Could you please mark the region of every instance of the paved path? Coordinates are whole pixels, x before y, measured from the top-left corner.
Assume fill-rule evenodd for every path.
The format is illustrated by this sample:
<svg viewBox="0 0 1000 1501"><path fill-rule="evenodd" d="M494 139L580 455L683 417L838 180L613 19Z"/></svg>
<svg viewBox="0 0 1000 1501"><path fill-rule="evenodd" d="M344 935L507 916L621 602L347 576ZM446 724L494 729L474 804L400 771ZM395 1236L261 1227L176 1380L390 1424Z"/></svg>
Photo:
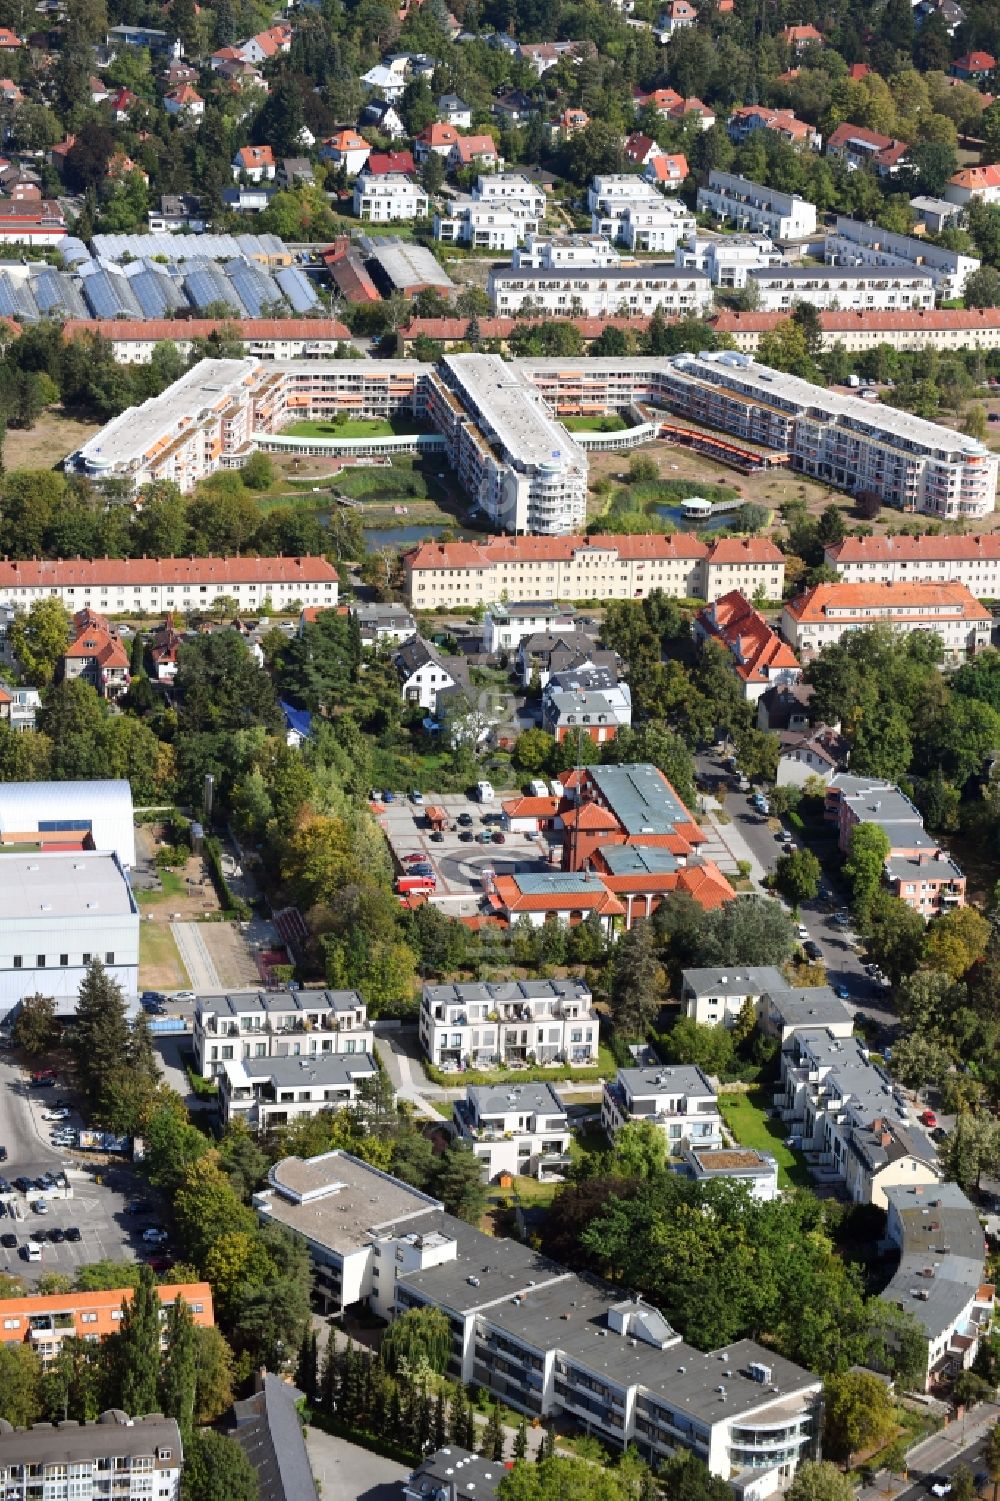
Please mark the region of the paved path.
<svg viewBox="0 0 1000 1501"><path fill-rule="evenodd" d="M420 1065L413 1062L397 1036L383 1035L375 1038L376 1050L389 1076L398 1099L404 1100L413 1105L419 1114L435 1120L450 1119L450 1114L444 1115L429 1102L428 1093L440 1098L445 1093L430 1082Z"/></svg>
<svg viewBox="0 0 1000 1501"><path fill-rule="evenodd" d="M307 1449L315 1478L318 1482L323 1501L399 1501L402 1481L410 1475L412 1467L373 1453L342 1438L331 1435L309 1425L305 1431Z"/></svg>
<svg viewBox="0 0 1000 1501"><path fill-rule="evenodd" d="M739 862L744 861L749 864L751 878L758 883L762 881L766 872L763 864L751 848L735 823L721 823L718 818L719 806L714 799L706 797L701 800L705 815L705 821L702 826L709 837L707 845L701 847L700 853L707 858L713 859L728 876L737 873Z"/></svg>
<svg viewBox="0 0 1000 1501"><path fill-rule="evenodd" d="M171 922L171 930L190 980L190 987L197 993L219 993L223 988L221 981L205 941L200 924L189 922Z"/></svg>
<svg viewBox="0 0 1000 1501"><path fill-rule="evenodd" d="M975 1472L985 1469L983 1454L985 1436L1000 1418L1000 1408L994 1403L986 1403L976 1407L962 1420L953 1420L947 1427L924 1440L908 1452L908 1477L890 1476L884 1469L875 1478L875 1483L858 1491L858 1501L886 1501L890 1495L897 1501L929 1501L928 1476L949 1475L962 1464Z"/></svg>

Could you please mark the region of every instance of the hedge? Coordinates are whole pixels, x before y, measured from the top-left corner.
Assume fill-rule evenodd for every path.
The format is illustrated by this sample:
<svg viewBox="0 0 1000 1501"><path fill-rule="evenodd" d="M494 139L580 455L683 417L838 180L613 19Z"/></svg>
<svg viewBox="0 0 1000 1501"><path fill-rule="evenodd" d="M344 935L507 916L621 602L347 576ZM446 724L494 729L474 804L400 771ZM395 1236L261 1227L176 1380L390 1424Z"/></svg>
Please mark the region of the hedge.
<svg viewBox="0 0 1000 1501"><path fill-rule="evenodd" d="M221 864L221 847L218 839L213 836L205 836L203 843L203 849L213 884L220 904L226 912L231 912L236 919L244 921L251 917L251 909L243 899L235 895L228 886Z"/></svg>

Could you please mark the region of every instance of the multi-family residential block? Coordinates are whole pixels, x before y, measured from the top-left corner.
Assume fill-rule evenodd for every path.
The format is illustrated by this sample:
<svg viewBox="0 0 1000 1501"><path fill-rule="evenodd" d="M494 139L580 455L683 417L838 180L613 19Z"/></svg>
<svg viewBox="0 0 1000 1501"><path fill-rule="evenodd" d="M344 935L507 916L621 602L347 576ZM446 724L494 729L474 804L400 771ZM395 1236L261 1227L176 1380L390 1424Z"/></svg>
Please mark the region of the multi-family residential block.
<svg viewBox="0 0 1000 1501"><path fill-rule="evenodd" d="M598 745L614 739L620 729L629 727L632 722L632 703L630 685L619 681L615 670L606 666L587 665L551 675L543 691L541 711L543 728L554 737L557 743L583 735Z"/></svg>
<svg viewBox="0 0 1000 1501"><path fill-rule="evenodd" d="M781 598L784 578L784 556L769 539L722 539L709 545L693 534L676 533L669 535L622 535L492 538L482 542L424 543L405 556L406 592L412 606L419 609L445 608L465 604L472 608L478 601L501 602L507 596L526 601L644 598L655 589L672 598L714 599L736 587L751 595L763 591L768 599Z"/></svg>
<svg viewBox="0 0 1000 1501"><path fill-rule="evenodd" d="M872 1063L860 1040L836 1038L823 1028L803 1028L795 1033L781 1052L781 1083L773 1101L787 1129L798 1138L809 1162L824 1182L841 1185L853 1202L887 1208L886 1189L896 1185L938 1184L942 1176L936 1149L920 1126L913 1124L887 1073Z"/></svg>
<svg viewBox="0 0 1000 1501"><path fill-rule="evenodd" d="M752 1469L755 1495L763 1499L784 1486L800 1461L818 1454L821 1383L818 1377L746 1339L706 1354L685 1343L654 1307L616 1288L581 1279L524 1244L486 1235L443 1211L441 1204L343 1152L309 1160L286 1158L270 1169L270 1187L254 1197L259 1215L305 1240L313 1264L317 1295L331 1312L363 1301L385 1319L418 1306L438 1307L448 1316L452 1337L448 1372L455 1378L478 1385L534 1419L573 1418L618 1447L633 1444L656 1465L680 1448L697 1453L713 1474L726 1478ZM448 1481L462 1495L459 1476Z"/></svg>
<svg viewBox="0 0 1000 1501"><path fill-rule="evenodd" d="M972 202L994 203L1000 200L1000 165L993 163L988 165L964 168L957 171L949 178L944 188L945 201L965 209Z"/></svg>
<svg viewBox="0 0 1000 1501"><path fill-rule="evenodd" d="M734 590L714 601L696 615L692 628L696 642L713 641L725 650L746 699L755 704L770 687L793 684L801 678L802 668L793 652L740 591Z"/></svg>
<svg viewBox="0 0 1000 1501"><path fill-rule="evenodd" d="M754 289L756 305L763 311L791 311L797 303L806 303L817 308L844 310L907 310L933 308L935 299L935 282L930 273L899 269L893 275L879 268L787 267L779 268L749 269L746 284Z"/></svg>
<svg viewBox="0 0 1000 1501"><path fill-rule="evenodd" d="M531 1176L541 1179L561 1175L569 1164L570 1132L566 1108L551 1084L542 1083L515 1083L492 1086L468 1086L465 1100L456 1101L453 1107L453 1119L458 1136L470 1143L473 1154L481 1161L485 1180L492 1183L502 1174Z"/></svg>
<svg viewBox="0 0 1000 1501"><path fill-rule="evenodd" d="M845 772L836 774L827 782L825 808L826 819L838 825L838 841L842 852L849 852L851 831L858 824L873 823L885 830L890 846L884 873L891 892L927 919L966 904L966 877L958 865L925 828L919 810L893 783Z"/></svg>
<svg viewBox="0 0 1000 1501"><path fill-rule="evenodd" d="M427 217L429 210L429 198L426 192L409 178L397 173L378 176L361 176L355 181L353 193L354 213L358 218L375 222L386 222Z"/></svg>
<svg viewBox="0 0 1000 1501"><path fill-rule="evenodd" d="M928 1186L894 1185L886 1188L887 1212L886 1239L900 1255L893 1277L881 1294L883 1301L910 1313L922 1330L926 1344L925 1391L941 1380L950 1380L972 1367L981 1341L992 1321L995 1304L995 1287L989 1278L980 1212L954 1182L945 1182Z"/></svg>
<svg viewBox="0 0 1000 1501"><path fill-rule="evenodd" d="M621 243L634 253L674 253L680 241L694 232L696 220L677 200L661 199L660 203L642 202L627 204L621 217L618 234Z"/></svg>
<svg viewBox="0 0 1000 1501"><path fill-rule="evenodd" d="M1000 533L938 535L850 537L825 549L824 562L836 571L845 583L936 583L961 584L979 600L1000 599Z"/></svg>
<svg viewBox="0 0 1000 1501"><path fill-rule="evenodd" d="M840 344L848 353L864 353L886 343L894 349L915 351L930 348L948 350L1000 348L1000 316L995 309L940 308L905 311L818 311L821 348L826 352ZM713 328L731 338L739 352L755 354L762 337L773 330L788 314L773 312L738 312L722 309L713 316Z"/></svg>
<svg viewBox="0 0 1000 1501"><path fill-rule="evenodd" d="M803 786L813 778L827 783L831 777L846 766L849 753L849 743L844 736L829 726L819 724L814 730L778 732L781 746L775 782L777 786Z"/></svg>
<svg viewBox="0 0 1000 1501"><path fill-rule="evenodd" d="M975 598L965 584L912 582L866 583L819 584L786 604L782 613L781 632L802 656L812 656L854 630L884 625L898 632L933 631L941 640L947 660L956 661L990 646L993 621L989 610Z"/></svg>
<svg viewBox="0 0 1000 1501"><path fill-rule="evenodd" d="M5 1300L0 1321L0 1344L26 1343L37 1354L43 1365L50 1365L57 1359L66 1340L94 1343L118 1332L124 1309L134 1297L134 1288L126 1287L92 1292L75 1292L18 1297ZM194 1324L199 1327L211 1327L214 1323L212 1290L208 1282L158 1285L155 1290L160 1303L160 1329L161 1349L166 1347L168 1314L174 1303L181 1299L191 1313Z"/></svg>
<svg viewBox="0 0 1000 1501"><path fill-rule="evenodd" d="M371 1054L375 1045L365 1002L356 990L323 990L288 992L253 990L198 995L194 1015L192 1035L195 1069L203 1079L218 1078L227 1062L281 1058L311 1058L333 1055Z"/></svg>
<svg viewBox="0 0 1000 1501"><path fill-rule="evenodd" d="M701 1184L717 1182L737 1183L747 1187L753 1199L763 1202L773 1201L778 1195L778 1167L776 1159L769 1154L756 1149L737 1146L700 1147L684 1142L682 1152L684 1169L695 1182Z"/></svg>
<svg viewBox="0 0 1000 1501"><path fill-rule="evenodd" d="M58 560L0 562L0 595L25 611L37 599L56 597L71 611L90 610L108 614L208 611L214 602L222 597L235 600L238 610L256 612L267 606L280 612L297 603L336 606L338 598L337 570L323 557L269 557Z"/></svg>
<svg viewBox="0 0 1000 1501"><path fill-rule="evenodd" d="M439 985L424 984L419 1019L419 1037L424 1052L435 1067L471 1067L563 1062L584 1066L598 1059L599 1020L590 991L580 979L548 981L476 982Z"/></svg>
<svg viewBox="0 0 1000 1501"><path fill-rule="evenodd" d="M511 264L514 269L526 267L554 270L566 267L587 266L618 266L621 261L620 251L603 235L583 235L545 236L536 233L525 236L525 243L513 251Z"/></svg>
<svg viewBox="0 0 1000 1501"><path fill-rule="evenodd" d="M594 177L589 188L587 201L592 217L591 223L592 233L615 241L621 239L621 225L627 210L632 207L658 208L670 202L654 186L643 178L632 174L605 174Z"/></svg>
<svg viewBox="0 0 1000 1501"><path fill-rule="evenodd" d="M0 1431L0 1489L6 1501L29 1501L42 1496L118 1497L122 1501L179 1501L183 1458L181 1438L176 1420L158 1415L130 1418L117 1409L104 1412L96 1422L40 1424L18 1430L5 1423Z"/></svg>
<svg viewBox="0 0 1000 1501"><path fill-rule="evenodd" d="M773 240L792 239L814 234L817 226L816 207L796 194L781 192L736 175L714 169L710 171L708 185L698 189L697 204L699 212L709 213L719 220L733 224L740 230L765 233Z"/></svg>
<svg viewBox="0 0 1000 1501"><path fill-rule="evenodd" d="M796 118L793 111L787 108L767 108L756 104L735 109L730 116L726 126L727 132L734 144L742 144L758 130L764 130L778 136L792 145L819 150L822 142L819 132L805 122Z"/></svg>
<svg viewBox="0 0 1000 1501"><path fill-rule="evenodd" d="M845 122L837 125L826 141L826 154L845 162L849 170L866 169L883 178L896 176L907 162L908 143L850 123Z"/></svg>
<svg viewBox="0 0 1000 1501"><path fill-rule="evenodd" d="M711 285L705 273L694 270L680 270L670 262L602 266L577 266L556 270L540 267L494 267L487 277L487 292L498 314L509 315L529 309L542 313L595 317L619 315L643 317L658 309L683 315L697 315L712 306ZM688 232L681 228L677 238Z"/></svg>
<svg viewBox="0 0 1000 1501"><path fill-rule="evenodd" d="M139 935L139 913L128 878L115 852L82 850L5 853L0 861L0 1014L8 1017L24 998L42 993L55 999L60 1016L74 1015L81 985L92 960L99 960L129 999L137 994ZM24 832L18 840L23 850Z"/></svg>
<svg viewBox="0 0 1000 1501"><path fill-rule="evenodd" d="M747 284L748 273L752 270L785 266L787 262L783 254L766 235L723 235L694 232L675 248L675 262L680 268L704 271L713 285L728 289L743 289Z"/></svg>
<svg viewBox="0 0 1000 1501"><path fill-rule="evenodd" d="M459 680L457 676L458 664L454 662L450 665L435 645L415 634L406 640L395 655L394 661L400 682L400 691L404 703L418 706L432 713L436 713L440 695L456 687Z"/></svg>
<svg viewBox="0 0 1000 1501"><path fill-rule="evenodd" d="M682 971L681 1000L686 1015L701 1025L721 1025L732 1028L749 1002L755 1013L760 999L767 991L784 989L786 983L779 970L769 966L744 968L734 966L723 969L709 968L693 968Z"/></svg>
<svg viewBox="0 0 1000 1501"><path fill-rule="evenodd" d="M758 1024L763 1035L776 1039L784 1049L799 1031L823 1029L835 1040L852 1038L854 1017L847 1004L838 997L829 986L794 988L783 980L776 989L768 988L760 997L757 1008Z"/></svg>
<svg viewBox="0 0 1000 1501"><path fill-rule="evenodd" d="M524 639L540 632L563 632L575 630L575 615L572 609L549 600L509 602L505 599L491 603L483 618L482 650L491 655L504 651L516 651Z"/></svg>
<svg viewBox="0 0 1000 1501"><path fill-rule="evenodd" d="M474 197L456 197L448 201L448 213L437 211L434 216L434 238L443 243L462 244L477 248L498 251L512 251L527 237L537 232L543 220L528 203L504 199L482 201Z"/></svg>
<svg viewBox="0 0 1000 1501"><path fill-rule="evenodd" d="M615 652L596 648L593 636L581 631L563 631L555 630L536 633L521 640L517 655L517 668L523 687L544 689L552 675L586 667L606 667L618 672L621 664Z"/></svg>
<svg viewBox="0 0 1000 1501"><path fill-rule="evenodd" d="M629 1122L650 1122L663 1132L669 1154L680 1155L682 1142L704 1147L722 1145L722 1123L716 1094L701 1068L694 1065L675 1065L652 1068L620 1068L614 1081L604 1083L601 1110L602 1126L610 1137Z"/></svg>
<svg viewBox="0 0 1000 1501"><path fill-rule="evenodd" d="M330 1052L297 1056L293 1055L252 1058L224 1062L218 1076L220 1117L224 1126L240 1120L252 1131L263 1134L326 1111L339 1111L359 1099L358 1084L377 1078L377 1067L372 1057L365 1053L353 1054Z"/></svg>
<svg viewBox="0 0 1000 1501"><path fill-rule="evenodd" d="M403 606L390 603L377 603L355 602L348 607L350 615L357 620L363 645L375 647L387 644L400 645L417 634L416 625L411 615Z"/></svg>
<svg viewBox="0 0 1000 1501"><path fill-rule="evenodd" d="M887 230L872 224L837 214L833 233L826 238L825 257L829 263L840 266L870 265L890 268L909 267L928 272L933 275L941 300L961 299L968 276L982 264L974 257L930 243L925 237L915 237Z"/></svg>

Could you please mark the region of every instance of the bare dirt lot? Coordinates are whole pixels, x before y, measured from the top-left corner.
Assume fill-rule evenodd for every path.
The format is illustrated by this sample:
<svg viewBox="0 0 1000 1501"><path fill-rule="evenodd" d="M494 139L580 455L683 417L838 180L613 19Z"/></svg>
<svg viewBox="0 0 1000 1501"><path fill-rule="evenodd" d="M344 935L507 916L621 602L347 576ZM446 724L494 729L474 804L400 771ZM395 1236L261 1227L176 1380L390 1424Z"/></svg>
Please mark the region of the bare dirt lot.
<svg viewBox="0 0 1000 1501"><path fill-rule="evenodd" d="M100 424L82 421L66 414L60 407L45 410L31 430L8 428L4 443L4 462L8 470L31 468L50 469L78 448L100 430Z"/></svg>
<svg viewBox="0 0 1000 1501"><path fill-rule="evenodd" d="M742 474L687 448L662 442L642 446L641 456L655 459L663 480L691 480L695 485L716 484L726 485L738 490L744 499L775 509L791 501L801 501L811 508L820 508L839 495L828 487L791 472L777 469L752 475ZM627 471L629 455L615 452L590 454L590 480L616 476ZM600 514L608 497L592 497L590 515Z"/></svg>

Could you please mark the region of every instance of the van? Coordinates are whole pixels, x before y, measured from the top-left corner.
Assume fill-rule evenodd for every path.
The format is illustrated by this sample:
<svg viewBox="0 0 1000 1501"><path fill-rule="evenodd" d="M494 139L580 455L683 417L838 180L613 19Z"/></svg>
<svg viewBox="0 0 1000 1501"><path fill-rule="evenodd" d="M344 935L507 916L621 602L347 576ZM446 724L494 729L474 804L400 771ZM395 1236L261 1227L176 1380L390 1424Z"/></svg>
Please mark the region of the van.
<svg viewBox="0 0 1000 1501"><path fill-rule="evenodd" d="M21 1253L26 1261L31 1262L40 1262L42 1258L41 1246L36 1242L30 1240L21 1247Z"/></svg>
<svg viewBox="0 0 1000 1501"><path fill-rule="evenodd" d="M490 781L482 780L477 782L476 787L476 798L481 803L487 803L495 800L495 791Z"/></svg>
<svg viewBox="0 0 1000 1501"><path fill-rule="evenodd" d="M415 892L430 892L436 890L436 878L432 875L406 875L398 878L394 888L397 894L407 894Z"/></svg>

